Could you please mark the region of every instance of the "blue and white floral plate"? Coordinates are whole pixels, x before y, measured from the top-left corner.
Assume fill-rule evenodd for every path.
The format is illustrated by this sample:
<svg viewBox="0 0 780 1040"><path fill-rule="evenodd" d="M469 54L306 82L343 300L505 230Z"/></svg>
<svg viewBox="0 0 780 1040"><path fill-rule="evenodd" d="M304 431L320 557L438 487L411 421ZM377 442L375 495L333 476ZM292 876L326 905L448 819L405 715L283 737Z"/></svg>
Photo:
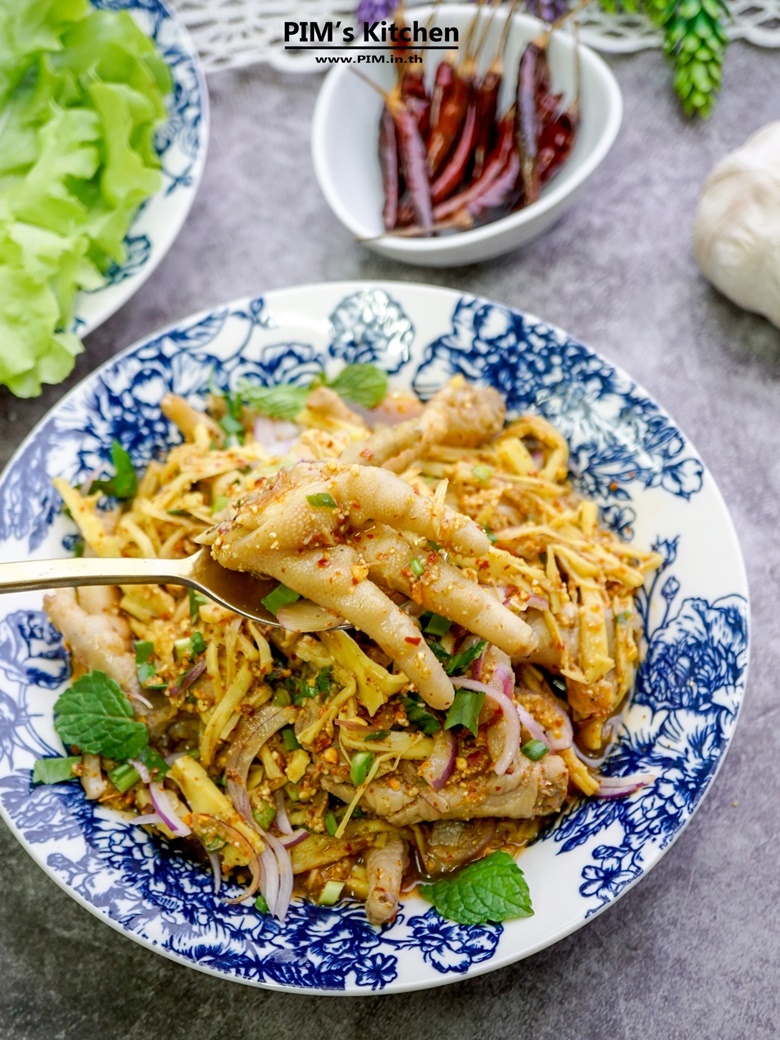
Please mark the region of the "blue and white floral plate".
<svg viewBox="0 0 780 1040"><path fill-rule="evenodd" d="M107 273L105 284L95 291L79 293L72 329L82 337L104 322L137 291L159 264L173 243L187 216L196 194L205 162L208 138L208 99L206 83L196 51L183 27L163 0L91 0L92 6L101 10L127 10L145 34L154 40L171 73L174 87L168 101L169 119L157 132L155 143L161 162L162 186L139 210L125 238L126 256L123 265L114 264Z"/></svg>
<svg viewBox="0 0 780 1040"><path fill-rule="evenodd" d="M520 857L536 908L534 917L497 926L463 927L443 920L423 901L408 898L393 925L380 932L368 924L360 906L349 902L331 909L296 902L284 924L213 897L211 875L180 852L86 803L79 783L31 787L33 759L62 751L52 725L52 706L68 675L68 655L42 611L39 593L0 600L0 804L13 831L43 869L93 913L141 943L182 963L237 981L276 988L347 994L411 990L447 983L519 960L569 934L612 903L655 864L684 827L716 775L737 721L747 671L748 611L746 576L732 525L718 489L689 441L641 388L590 349L535 318L453 291L407 284L352 283L297 288L233 303L179 323L120 354L68 394L24 443L0 480L0 560L65 555L74 532L49 481L56 475L77 483L108 459L112 438L121 441L139 468L178 440L158 406L167 390L199 403L213 379L226 389L247 375L270 384L303 380L347 362L372 361L389 371L394 382L428 396L454 373L496 386L513 410L537 409L561 429L570 443L573 477L582 491L600 501L602 519L624 537L659 549L664 565L639 596L647 650L630 711L605 769L611 776L650 770L658 780L627 799L579 801Z"/></svg>

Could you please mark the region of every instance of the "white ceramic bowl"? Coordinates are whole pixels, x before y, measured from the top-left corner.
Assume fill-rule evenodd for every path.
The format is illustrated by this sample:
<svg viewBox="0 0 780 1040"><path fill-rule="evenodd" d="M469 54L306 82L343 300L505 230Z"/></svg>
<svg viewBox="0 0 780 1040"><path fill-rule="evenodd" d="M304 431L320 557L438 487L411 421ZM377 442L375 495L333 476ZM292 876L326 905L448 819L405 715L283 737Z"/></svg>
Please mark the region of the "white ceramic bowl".
<svg viewBox="0 0 780 1040"><path fill-rule="evenodd" d="M580 44L581 94L581 123L571 155L556 177L543 189L539 201L509 216L468 231L451 232L427 239L402 238L382 234L383 191L377 153L379 121L382 107L381 97L353 73L355 68L388 91L395 78L393 64L337 65L327 76L317 101L312 128L312 150L315 173L329 206L345 227L377 253L401 261L431 267L455 266L499 256L533 239L555 223L605 157L617 135L622 116L622 98L618 84L606 64L591 50ZM540 20L515 14L505 50L505 74L498 111L504 113L513 100L519 59L527 43L545 29ZM573 98L576 86L575 39L561 31L550 40L549 51L553 90L563 91L565 100ZM474 11L471 5L439 5L436 25L457 27L462 41ZM508 12L499 9L482 54L482 71L490 62ZM430 84L445 50L426 52L426 77ZM431 8L413 8L414 19L425 25Z"/></svg>

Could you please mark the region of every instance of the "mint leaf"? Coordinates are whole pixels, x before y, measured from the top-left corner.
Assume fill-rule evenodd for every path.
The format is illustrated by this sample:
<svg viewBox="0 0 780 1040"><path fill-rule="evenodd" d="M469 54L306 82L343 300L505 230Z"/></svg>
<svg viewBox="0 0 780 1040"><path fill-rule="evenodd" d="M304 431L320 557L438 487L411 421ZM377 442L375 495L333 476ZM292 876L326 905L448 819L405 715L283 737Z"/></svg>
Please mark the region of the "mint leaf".
<svg viewBox="0 0 780 1040"><path fill-rule="evenodd" d="M459 688L445 718L445 728L450 729L457 725L462 725L469 729L476 738L478 734L478 725L479 715L486 696L485 691L475 691Z"/></svg>
<svg viewBox="0 0 780 1040"><path fill-rule="evenodd" d="M474 924L497 923L510 919L532 916L533 912L530 894L523 873L509 854L498 850L481 860L470 864L453 876L447 877L428 885L420 886L419 891L422 897L431 902L442 917L465 925Z"/></svg>
<svg viewBox="0 0 780 1040"><path fill-rule="evenodd" d="M367 409L372 409L378 406L387 394L388 388L387 374L372 364L368 363L349 364L332 380L326 384L342 397Z"/></svg>
<svg viewBox="0 0 780 1040"><path fill-rule="evenodd" d="M32 778L33 783L52 784L75 778L74 767L82 762L81 756L73 756L71 757L60 757L37 760L34 764Z"/></svg>
<svg viewBox="0 0 780 1040"><path fill-rule="evenodd" d="M292 421L303 410L310 387L282 384L270 387L265 387L246 383L241 386L239 391L243 399L259 413L274 418Z"/></svg>
<svg viewBox="0 0 780 1040"><path fill-rule="evenodd" d="M135 720L130 702L118 684L101 671L93 671L81 677L59 697L54 707L55 718L54 727L64 744L75 746L82 752L102 755L119 761L138 756L148 742L148 732L144 724Z"/></svg>
<svg viewBox="0 0 780 1040"><path fill-rule="evenodd" d="M115 472L114 476L107 480L94 480L88 492L92 494L101 491L105 494L120 499L130 499L136 494L138 485L137 475L129 455L117 440L113 440L111 450L112 460Z"/></svg>

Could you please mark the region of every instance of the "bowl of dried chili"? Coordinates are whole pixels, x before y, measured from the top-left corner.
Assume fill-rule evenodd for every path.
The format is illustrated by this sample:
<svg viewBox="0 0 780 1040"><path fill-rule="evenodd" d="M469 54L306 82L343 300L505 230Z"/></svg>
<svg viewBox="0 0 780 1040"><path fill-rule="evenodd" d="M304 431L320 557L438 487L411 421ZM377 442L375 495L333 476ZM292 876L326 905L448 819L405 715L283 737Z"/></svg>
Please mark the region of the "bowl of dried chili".
<svg viewBox="0 0 780 1040"><path fill-rule="evenodd" d="M413 42L389 44L386 52L355 47L351 62L335 66L326 78L317 101L312 128L312 155L318 183L333 213L355 238L379 254L405 262L430 267L456 266L500 256L535 239L559 219L606 157L619 131L623 107L619 85L603 60L562 28L552 31L539 20L496 8L474 12L464 5L439 5L434 8L414 8L409 38L432 26L457 30L457 47L438 49ZM380 54L384 62L364 60Z"/></svg>

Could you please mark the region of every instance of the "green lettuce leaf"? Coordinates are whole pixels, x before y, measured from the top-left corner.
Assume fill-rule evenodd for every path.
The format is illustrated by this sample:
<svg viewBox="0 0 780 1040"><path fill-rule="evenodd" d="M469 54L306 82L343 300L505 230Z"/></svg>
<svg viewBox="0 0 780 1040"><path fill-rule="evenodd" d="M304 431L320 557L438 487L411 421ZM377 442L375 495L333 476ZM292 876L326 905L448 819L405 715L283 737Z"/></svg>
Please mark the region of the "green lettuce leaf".
<svg viewBox="0 0 780 1040"><path fill-rule="evenodd" d="M59 382L68 375L82 346L69 331L78 291L99 289L108 266L125 260L124 238L139 206L162 185L159 160L154 147L154 133L166 117L166 96L171 90L170 72L152 41L144 35L127 12L97 11L85 0L0 0L0 381L20 397L39 395L43 383Z"/></svg>

